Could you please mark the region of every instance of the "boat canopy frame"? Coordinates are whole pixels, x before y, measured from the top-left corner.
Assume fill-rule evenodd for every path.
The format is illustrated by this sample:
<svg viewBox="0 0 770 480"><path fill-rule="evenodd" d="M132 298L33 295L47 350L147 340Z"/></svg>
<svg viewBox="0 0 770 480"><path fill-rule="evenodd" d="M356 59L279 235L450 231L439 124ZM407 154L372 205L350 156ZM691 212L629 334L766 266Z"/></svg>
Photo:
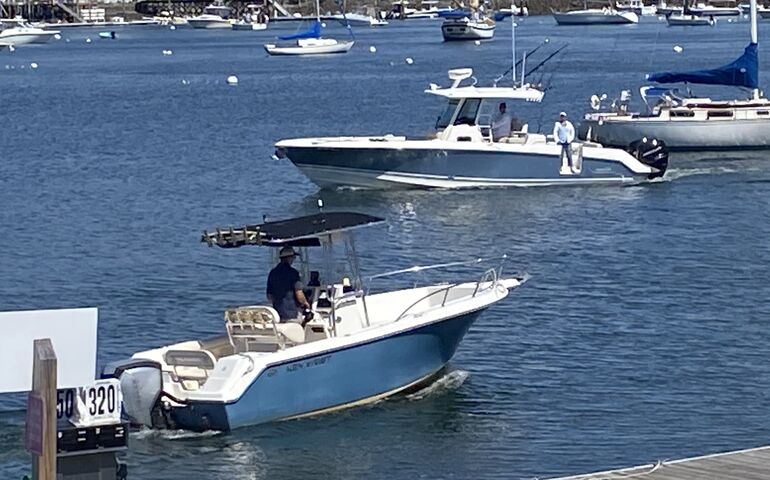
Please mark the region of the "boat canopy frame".
<svg viewBox="0 0 770 480"><path fill-rule="evenodd" d="M351 230L384 222L383 218L365 214L350 212L323 212L315 214L276 221L267 222L239 227L232 226L223 228L217 227L213 233L204 230L201 241L211 247L216 246L223 248L236 248L249 245L259 246L280 247L288 246L305 247L321 246L330 237Z"/></svg>

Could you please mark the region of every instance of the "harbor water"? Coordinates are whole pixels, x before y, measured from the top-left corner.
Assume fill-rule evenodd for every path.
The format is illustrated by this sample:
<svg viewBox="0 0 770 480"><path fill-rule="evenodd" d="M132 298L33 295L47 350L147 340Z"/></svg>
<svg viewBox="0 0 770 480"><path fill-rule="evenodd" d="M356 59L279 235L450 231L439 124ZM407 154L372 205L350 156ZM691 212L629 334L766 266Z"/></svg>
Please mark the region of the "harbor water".
<svg viewBox="0 0 770 480"><path fill-rule="evenodd" d="M202 230L312 213L320 196L329 210L350 209L385 217L388 224L361 231L358 240L364 275L408 266L508 254L506 272L527 271L533 279L479 317L442 378L422 391L335 414L221 433L135 431L124 459L132 479L539 478L762 445L770 438L770 239L770 158L767 153L673 154L666 178L644 186L453 191L320 192L287 161L271 158L274 142L282 138L342 134L429 134L442 105L423 91L431 82L446 85L446 69L473 66L480 84L489 83L510 66L510 23L500 24L493 42L442 43L439 22L410 21L376 29L355 29L357 46L347 55L309 58L267 57L261 45L282 31L240 32L145 27L118 29L116 40L99 39L97 29L68 29L51 45L0 51L0 227L0 310L95 306L99 308L99 365L151 347L222 333L224 307L263 301L268 262L262 249L219 250L200 244ZM566 110L575 123L588 108L589 95L639 88L647 71L714 67L737 59L748 40L748 23L722 20L713 28L676 29L650 17L633 26L557 27L549 16L520 20L516 40L519 53L551 40L526 61L532 67L564 43L570 46L530 78L549 87L543 104L510 105L536 129L549 131L558 112ZM0 479L19 479L31 469L22 441L24 413L19 397L0 399ZM475 279L482 272L467 268L445 280ZM229 74L240 78L237 87L225 84ZM770 30L760 23L760 46ZM760 55L761 71L768 72L767 57Z"/></svg>

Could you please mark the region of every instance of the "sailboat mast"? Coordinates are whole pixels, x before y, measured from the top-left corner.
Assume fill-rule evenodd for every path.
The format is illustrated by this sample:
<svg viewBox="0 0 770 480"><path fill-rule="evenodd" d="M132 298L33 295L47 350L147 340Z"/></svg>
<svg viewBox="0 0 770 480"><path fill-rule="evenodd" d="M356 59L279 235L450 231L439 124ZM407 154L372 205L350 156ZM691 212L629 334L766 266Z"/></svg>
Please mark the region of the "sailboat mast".
<svg viewBox="0 0 770 480"><path fill-rule="evenodd" d="M318 22L320 23L321 19L320 18L320 5L319 0L316 0L316 17Z"/></svg>
<svg viewBox="0 0 770 480"><path fill-rule="evenodd" d="M750 9L751 31L751 43L758 44L757 17L757 7L756 0L750 0ZM758 88L754 88L752 93L755 100L760 98L760 92Z"/></svg>
<svg viewBox="0 0 770 480"><path fill-rule="evenodd" d="M512 41L512 86L515 87L516 83L516 73L515 36L515 30L516 26L515 19L515 2L512 0L511 5L511 11L512 35L511 33Z"/></svg>

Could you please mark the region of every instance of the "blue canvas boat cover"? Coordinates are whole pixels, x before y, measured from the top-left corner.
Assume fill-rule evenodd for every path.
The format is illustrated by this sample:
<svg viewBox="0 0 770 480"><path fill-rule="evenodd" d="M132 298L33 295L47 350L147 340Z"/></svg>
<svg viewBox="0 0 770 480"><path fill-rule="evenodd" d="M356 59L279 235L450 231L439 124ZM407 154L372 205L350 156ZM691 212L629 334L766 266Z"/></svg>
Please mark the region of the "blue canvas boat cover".
<svg viewBox="0 0 770 480"><path fill-rule="evenodd" d="M649 74L647 80L661 83L673 83L686 82L700 84L723 85L745 87L754 89L759 88L758 81L758 47L756 43L750 43L745 49L743 55L731 63L716 69L687 72L664 72Z"/></svg>
<svg viewBox="0 0 770 480"><path fill-rule="evenodd" d="M312 24L310 29L304 32L299 33L287 36L280 36L279 39L282 40L293 40L298 39L317 38L321 38L321 23L316 20Z"/></svg>

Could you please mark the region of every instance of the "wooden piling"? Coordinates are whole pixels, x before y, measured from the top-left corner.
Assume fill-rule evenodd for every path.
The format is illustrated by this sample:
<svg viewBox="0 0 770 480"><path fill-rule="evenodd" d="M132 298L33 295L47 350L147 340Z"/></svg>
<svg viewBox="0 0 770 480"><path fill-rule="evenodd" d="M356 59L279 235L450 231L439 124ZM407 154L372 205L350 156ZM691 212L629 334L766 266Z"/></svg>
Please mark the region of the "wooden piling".
<svg viewBox="0 0 770 480"><path fill-rule="evenodd" d="M42 415L40 419L42 423L40 444L42 448L40 454L33 453L33 480L56 480L57 444L57 420L56 413L57 391L57 358L51 340L47 338L34 340L32 393L42 399Z"/></svg>

